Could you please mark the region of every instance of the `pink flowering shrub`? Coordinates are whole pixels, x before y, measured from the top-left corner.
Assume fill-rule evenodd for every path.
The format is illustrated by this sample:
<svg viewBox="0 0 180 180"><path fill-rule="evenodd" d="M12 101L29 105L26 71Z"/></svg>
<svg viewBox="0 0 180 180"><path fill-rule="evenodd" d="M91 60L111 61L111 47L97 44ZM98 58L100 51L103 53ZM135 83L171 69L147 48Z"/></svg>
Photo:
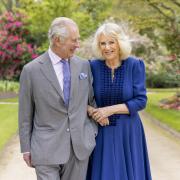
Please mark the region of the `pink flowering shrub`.
<svg viewBox="0 0 180 180"><path fill-rule="evenodd" d="M15 13L7 12L0 16L0 79L15 79L19 77L22 68L24 64L25 64L36 57L37 57L35 46L34 46L29 42L30 38L30 34L28 30L26 29L26 25L23 20L25 19L25 16L19 13Z"/></svg>

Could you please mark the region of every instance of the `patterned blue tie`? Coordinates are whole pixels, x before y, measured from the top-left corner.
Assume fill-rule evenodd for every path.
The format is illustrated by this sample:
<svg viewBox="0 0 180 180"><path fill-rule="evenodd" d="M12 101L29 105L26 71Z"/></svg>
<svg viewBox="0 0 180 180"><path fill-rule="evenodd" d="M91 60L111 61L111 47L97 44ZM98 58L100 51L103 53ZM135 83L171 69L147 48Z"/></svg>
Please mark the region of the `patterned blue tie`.
<svg viewBox="0 0 180 180"><path fill-rule="evenodd" d="M69 62L66 60L62 59L61 61L63 66L63 77L64 75L63 80L63 87L64 101L66 106L70 105L69 104L70 90L71 77L70 68Z"/></svg>

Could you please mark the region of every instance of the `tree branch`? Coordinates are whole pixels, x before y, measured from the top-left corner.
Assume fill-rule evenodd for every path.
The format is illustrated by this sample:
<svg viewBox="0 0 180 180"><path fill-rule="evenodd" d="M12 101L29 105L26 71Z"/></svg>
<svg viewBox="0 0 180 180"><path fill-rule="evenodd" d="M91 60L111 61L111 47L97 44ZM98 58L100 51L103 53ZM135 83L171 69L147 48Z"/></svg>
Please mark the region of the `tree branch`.
<svg viewBox="0 0 180 180"><path fill-rule="evenodd" d="M161 3L160 2L161 7L165 9L170 11L173 15L175 18L176 16L175 11L171 8L166 6L165 4Z"/></svg>
<svg viewBox="0 0 180 180"><path fill-rule="evenodd" d="M1 0L1 2L7 11L12 11L12 8L13 4L12 0L7 0L6 2L3 0Z"/></svg>
<svg viewBox="0 0 180 180"><path fill-rule="evenodd" d="M7 4L3 1L5 0L1 0L1 2L6 9L7 9Z"/></svg>
<svg viewBox="0 0 180 180"><path fill-rule="evenodd" d="M177 2L177 0L171 0L173 3L179 7L180 7L180 2Z"/></svg>
<svg viewBox="0 0 180 180"><path fill-rule="evenodd" d="M171 17L171 16L169 16L159 7L159 3L153 3L153 2L151 2L151 0L146 0L150 6L152 6L155 10L158 11L161 15L163 15L165 18L169 19L171 22L174 18ZM161 7L163 6L165 6L164 9L165 9L165 7L168 8L168 7L166 7L164 4L161 3L160 5L161 5ZM168 9L169 10L169 9ZM172 13L173 13L173 12Z"/></svg>

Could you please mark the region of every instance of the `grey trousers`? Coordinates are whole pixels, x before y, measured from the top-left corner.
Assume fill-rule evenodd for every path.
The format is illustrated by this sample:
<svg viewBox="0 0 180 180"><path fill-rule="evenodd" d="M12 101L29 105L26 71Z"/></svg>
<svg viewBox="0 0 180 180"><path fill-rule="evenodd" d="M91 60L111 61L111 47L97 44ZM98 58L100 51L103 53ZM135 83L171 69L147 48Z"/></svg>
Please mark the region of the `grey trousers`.
<svg viewBox="0 0 180 180"><path fill-rule="evenodd" d="M70 158L66 164L54 165L36 165L35 167L37 178L37 180L85 180L86 178L87 169L88 163L88 159L81 161L78 160L74 154L72 147L71 148Z"/></svg>

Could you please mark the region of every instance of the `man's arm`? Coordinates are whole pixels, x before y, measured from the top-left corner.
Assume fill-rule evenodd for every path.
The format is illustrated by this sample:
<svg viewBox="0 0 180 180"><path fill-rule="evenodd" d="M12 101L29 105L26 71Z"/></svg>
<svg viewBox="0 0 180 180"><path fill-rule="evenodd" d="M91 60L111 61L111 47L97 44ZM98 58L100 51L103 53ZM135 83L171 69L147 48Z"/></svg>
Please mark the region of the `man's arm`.
<svg viewBox="0 0 180 180"><path fill-rule="evenodd" d="M32 93L32 86L30 78L30 72L24 67L21 74L20 79L19 101L19 135L20 139L21 151L23 154L24 152L23 157L28 166L32 166L31 162L30 147L31 136L33 124L34 105L34 103Z"/></svg>
<svg viewBox="0 0 180 180"><path fill-rule="evenodd" d="M94 96L93 83L93 78L90 66L90 64L88 61L88 70L89 84L89 92L88 103L88 107L87 112L88 110L88 109L95 108L97 107ZM92 119L93 125L93 126L95 130L96 136L98 131L97 124L94 120L93 121Z"/></svg>

